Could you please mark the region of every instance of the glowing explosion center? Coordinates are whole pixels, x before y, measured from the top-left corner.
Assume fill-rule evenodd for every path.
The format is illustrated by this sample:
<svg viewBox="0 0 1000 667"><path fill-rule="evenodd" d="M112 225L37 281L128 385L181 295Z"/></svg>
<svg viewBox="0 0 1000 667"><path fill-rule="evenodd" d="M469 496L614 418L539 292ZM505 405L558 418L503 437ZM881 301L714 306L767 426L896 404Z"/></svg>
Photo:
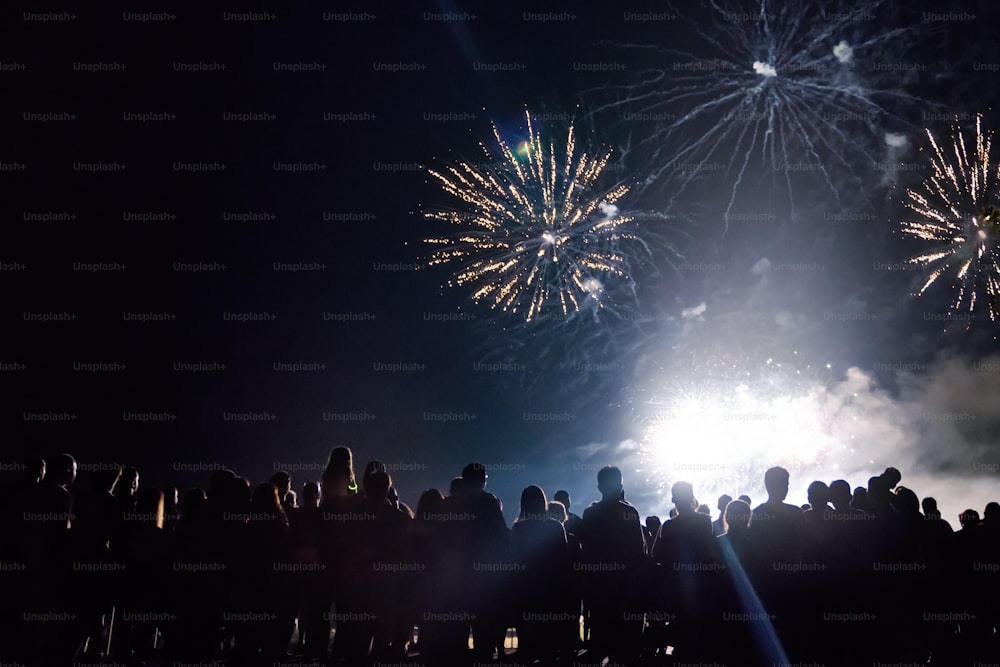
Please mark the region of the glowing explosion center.
<svg viewBox="0 0 1000 667"><path fill-rule="evenodd" d="M640 452L646 481L667 498L672 484L682 480L692 483L699 501L710 505L723 493L733 496L744 493L759 497L765 470L778 464L789 470L796 484L804 485L816 478L831 481L844 466L852 470L869 462L862 452L856 452L854 444L859 415L865 414L854 403L858 391L870 386L870 378L851 368L847 381L838 387L830 387L816 381L804 387L799 379L746 383L715 382L708 385L697 385L695 390L675 388L647 429L641 441Z"/></svg>

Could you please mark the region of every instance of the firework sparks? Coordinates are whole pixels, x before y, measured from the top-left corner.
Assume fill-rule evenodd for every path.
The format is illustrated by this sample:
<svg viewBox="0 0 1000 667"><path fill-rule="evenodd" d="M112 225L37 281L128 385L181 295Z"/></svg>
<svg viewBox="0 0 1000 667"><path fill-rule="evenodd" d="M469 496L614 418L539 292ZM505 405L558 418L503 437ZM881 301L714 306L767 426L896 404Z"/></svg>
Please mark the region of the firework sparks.
<svg viewBox="0 0 1000 667"><path fill-rule="evenodd" d="M471 286L473 300L519 316L530 322L560 313L563 318L571 317L585 308L602 309L611 304L605 282L611 280L630 283L629 258L622 245L629 240L644 245L632 229L633 219L619 211L618 204L630 189L622 183L606 190L599 187L612 152L592 155L578 149L574 127L570 125L564 147L543 139L526 111L528 138L513 150L493 124L496 150L479 143L487 159L481 164L464 162L429 171L445 191L463 204L460 210L426 212L424 217L457 225L464 229L460 234L425 239L434 248L428 265L459 264L450 286Z"/></svg>
<svg viewBox="0 0 1000 667"><path fill-rule="evenodd" d="M801 368L769 359L755 372L737 364L690 383L672 382L665 395L651 402L657 408L641 440L640 455L648 482L661 493L668 491L671 483L680 479L692 482L702 501L725 493L744 493L758 487L767 467L780 464L790 470L799 481L825 467L838 470L841 464L852 465L861 455L855 451L853 428L859 410L849 407L858 390L870 386L870 379L852 368L845 385L834 389L819 379L827 374L808 366ZM846 409L852 417L840 419Z"/></svg>
<svg viewBox="0 0 1000 667"><path fill-rule="evenodd" d="M929 268L930 273L916 295L922 295L944 276L953 276L954 296L951 303L952 310L973 313L980 302L985 300L985 308L993 322L1000 317L1000 267L997 254L997 241L1000 236L1000 166L991 162L992 132L983 133L981 116L977 116L975 137L971 147L960 130L954 129L950 150L941 146L929 129L927 134L931 148L931 174L918 189L908 190L906 205L917 217L900 223L904 234L934 244L931 249L910 259L910 263Z"/></svg>
<svg viewBox="0 0 1000 667"><path fill-rule="evenodd" d="M890 42L913 32L902 28L870 34L881 0L875 0L853 8L810 0L703 0L701 15L693 15L689 4L675 14L688 25L696 46L690 51L659 45L623 45L648 54L639 81L623 86L605 86L594 94L618 93L612 102L595 106L595 114L608 109L631 123L650 123L654 129L640 142L650 151L647 183L668 182L680 191L698 179L724 174L731 187L723 219L727 227L741 187L766 182L776 192L785 191L794 214L796 185L800 179L816 179L840 202L840 174L853 176L857 164L872 164L876 159L868 152L885 133L882 124L902 122L894 112L895 102L910 103L918 99L900 90L900 78L876 83L872 69L861 64L865 59L884 52ZM658 60L669 61L656 68L647 64Z"/></svg>

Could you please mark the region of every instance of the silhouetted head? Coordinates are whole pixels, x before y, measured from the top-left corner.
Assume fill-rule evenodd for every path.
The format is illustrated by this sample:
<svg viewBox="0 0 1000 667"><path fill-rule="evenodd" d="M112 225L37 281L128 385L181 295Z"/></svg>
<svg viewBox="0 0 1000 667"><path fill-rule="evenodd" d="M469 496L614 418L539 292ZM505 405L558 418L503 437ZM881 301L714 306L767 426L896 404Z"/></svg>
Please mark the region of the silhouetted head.
<svg viewBox="0 0 1000 667"><path fill-rule="evenodd" d="M419 498L415 515L415 519L419 521L431 521L436 519L441 510L444 499L442 495L437 489L432 488L424 491Z"/></svg>
<svg viewBox="0 0 1000 667"><path fill-rule="evenodd" d="M484 490L487 483L488 476L486 468L482 463L473 462L465 466L462 471L463 486L465 490L471 491Z"/></svg>
<svg viewBox="0 0 1000 667"><path fill-rule="evenodd" d="M940 518L940 512L938 508L936 499L932 497L925 497L921 502L921 507L924 514L929 519L933 518L935 519Z"/></svg>
<svg viewBox="0 0 1000 667"><path fill-rule="evenodd" d="M903 486L898 486L893 494L892 505L895 510L905 515L912 516L919 515L920 509L920 502L915 492L908 488Z"/></svg>
<svg viewBox="0 0 1000 667"><path fill-rule="evenodd" d="M20 477L22 484L34 484L39 483L44 479L46 470L46 461L40 457L28 458L24 463L24 468Z"/></svg>
<svg viewBox="0 0 1000 667"><path fill-rule="evenodd" d="M183 495L180 506L180 513L185 519L194 520L198 518L199 514L207 504L207 498L205 492L199 488L190 489Z"/></svg>
<svg viewBox="0 0 1000 667"><path fill-rule="evenodd" d="M377 470L365 476L364 481L364 493L366 498L374 500L382 500L388 498L391 481L389 474L381 470Z"/></svg>
<svg viewBox="0 0 1000 667"><path fill-rule="evenodd" d="M254 490L250 500L250 510L252 520L263 521L278 520L287 524L287 519L281 506L278 488L269 482L258 485Z"/></svg>
<svg viewBox="0 0 1000 667"><path fill-rule="evenodd" d="M541 519L547 517L548 502L543 490L539 486L532 485L525 488L522 492L520 500L520 508L518 520L520 521Z"/></svg>
<svg viewBox="0 0 1000 667"><path fill-rule="evenodd" d="M835 508L839 511L846 511L850 506L852 495L850 485L846 480L839 479L832 482L829 487L830 499Z"/></svg>
<svg viewBox="0 0 1000 667"><path fill-rule="evenodd" d="M362 479L362 486L365 486L365 478L377 472L388 472L386 464L380 460L372 460L367 462L363 470Z"/></svg>
<svg viewBox="0 0 1000 667"><path fill-rule="evenodd" d="M851 506L853 508L862 510L866 512L870 511L870 506L868 501L867 488L859 486L854 489L852 497Z"/></svg>
<svg viewBox="0 0 1000 667"><path fill-rule="evenodd" d="M598 489L601 493L603 498L607 499L612 497L616 497L623 491L623 485L622 472L618 467L612 466L605 466L598 471L597 479L598 483Z"/></svg>
<svg viewBox="0 0 1000 667"><path fill-rule="evenodd" d="M782 467L771 467L765 473L764 480L765 488L768 494L768 502L782 502L787 497L789 486L789 474L787 470Z"/></svg>
<svg viewBox="0 0 1000 667"><path fill-rule="evenodd" d="M214 503L222 501L231 488L232 482L236 477L235 471L227 469L220 469L211 474L208 493L208 498Z"/></svg>
<svg viewBox="0 0 1000 667"><path fill-rule="evenodd" d="M452 496L462 493L464 481L461 476L452 478L452 479L449 485L449 495Z"/></svg>
<svg viewBox="0 0 1000 667"><path fill-rule="evenodd" d="M1000 523L1000 503L996 502L990 502L985 507L983 515L983 521L991 524Z"/></svg>
<svg viewBox="0 0 1000 667"><path fill-rule="evenodd" d="M807 489L807 499L810 507L817 510L821 510L826 506L830 499L830 491L825 482L816 480L812 482Z"/></svg>
<svg viewBox="0 0 1000 667"><path fill-rule="evenodd" d="M548 516L562 524L564 524L568 519L568 513L564 504L554 500L548 503Z"/></svg>
<svg viewBox="0 0 1000 667"><path fill-rule="evenodd" d="M569 492L565 490L558 490L554 496L554 500L560 502L564 507L567 512L571 509L571 500Z"/></svg>
<svg viewBox="0 0 1000 667"><path fill-rule="evenodd" d="M76 478L77 472L77 464L75 459L70 454L64 453L59 453L46 458L46 470L44 481L67 487L72 485Z"/></svg>
<svg viewBox="0 0 1000 667"><path fill-rule="evenodd" d="M675 506L680 514L684 514L689 513L697 507L693 491L693 487L690 482L682 481L678 481L673 484L671 490L671 501Z"/></svg>
<svg viewBox="0 0 1000 667"><path fill-rule="evenodd" d="M748 505L752 505L752 503L751 499L748 495L744 494L738 497L738 499L744 502Z"/></svg>
<svg viewBox="0 0 1000 667"><path fill-rule="evenodd" d="M304 506L309 507L318 507L320 502L321 488L320 483L315 481L304 483L302 490L302 494Z"/></svg>
<svg viewBox="0 0 1000 667"><path fill-rule="evenodd" d="M177 509L178 501L178 491L177 487L166 485L160 488L164 496L164 502L165 512L169 514L175 514Z"/></svg>
<svg viewBox="0 0 1000 667"><path fill-rule="evenodd" d="M724 525L727 533L732 533L741 535L746 533L751 519L752 511L749 504L741 500L737 499L730 502L726 507L724 511Z"/></svg>
<svg viewBox="0 0 1000 667"><path fill-rule="evenodd" d="M291 489L292 481L290 474L285 471L279 471L272 475L269 481L278 488L279 497L283 497Z"/></svg>
<svg viewBox="0 0 1000 667"><path fill-rule="evenodd" d="M349 447L339 446L332 449L327 466L322 477L322 489L324 496L335 497L341 497L357 493L358 487L353 468L353 456Z"/></svg>
<svg viewBox="0 0 1000 667"><path fill-rule="evenodd" d="M881 476L885 480L887 487L890 491L898 485L901 480L901 474L899 470L893 467L887 467Z"/></svg>
<svg viewBox="0 0 1000 667"><path fill-rule="evenodd" d="M645 518L645 525L647 529L650 533L654 535L658 534L660 528L662 524L661 520L658 516L654 515L650 515Z"/></svg>
<svg viewBox="0 0 1000 667"><path fill-rule="evenodd" d="M129 496L134 496L138 492L139 484L139 471L134 466L127 466L122 469L122 474L116 489L120 493Z"/></svg>
<svg viewBox="0 0 1000 667"><path fill-rule="evenodd" d="M980 518L979 513L975 510L970 508L963 511L959 516L960 525L964 528L969 528L977 526L980 522Z"/></svg>
<svg viewBox="0 0 1000 667"><path fill-rule="evenodd" d="M724 512L729 503L733 500L732 497L727 494L722 494L718 499L717 504L717 508L720 512Z"/></svg>
<svg viewBox="0 0 1000 667"><path fill-rule="evenodd" d="M697 513L702 514L709 516L711 515L711 507L707 504L698 504L696 499L695 502L697 505L696 510Z"/></svg>
<svg viewBox="0 0 1000 667"><path fill-rule="evenodd" d="M867 497L869 506L876 514L881 515L892 511L892 494L888 485L889 483L885 477L879 476L869 478Z"/></svg>

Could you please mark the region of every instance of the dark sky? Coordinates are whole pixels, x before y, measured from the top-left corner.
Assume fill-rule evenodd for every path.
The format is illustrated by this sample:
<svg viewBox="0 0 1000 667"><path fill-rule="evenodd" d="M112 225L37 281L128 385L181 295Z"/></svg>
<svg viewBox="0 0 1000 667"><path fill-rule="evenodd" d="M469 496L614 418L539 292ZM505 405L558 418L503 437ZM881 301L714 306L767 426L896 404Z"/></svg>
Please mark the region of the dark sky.
<svg viewBox="0 0 1000 667"><path fill-rule="evenodd" d="M947 136L951 112L969 129L977 112L991 127L997 74L993 2L937 3L932 14L895 3L850 4L858 20L840 22L819 51L842 40L876 45L856 52L855 77L837 86L869 86L887 111L820 150L835 190L803 173L777 183L758 167L733 199L746 224L721 224L734 185L732 172L711 173L678 192L676 178L645 181L666 155L690 145L714 125L710 118L670 135L658 121L629 121L644 105L622 100L651 89L650 73L670 73L678 53L713 56L691 24L714 36L713 17L693 3L683 12L659 2L623 12L615 3L580 10L574 3L501 3L484 10L445 2L397 4L205 7L152 13L119 2L68 12L4 8L0 69L2 88L0 283L4 339L0 371L3 476L10 478L22 457L63 450L76 455L84 470L108 463L137 464L146 483L206 484L209 470L223 464L258 482L284 466L297 484L318 477L332 446L350 445L358 467L373 457L386 461L405 500L431 485L443 489L466 462L483 460L511 519L521 487L570 488L581 506L595 497L594 473L638 437L673 376L685 381L730 364L755 377L767 357L807 359L808 373L830 362L832 371L815 382L840 382L849 366L862 369L892 401L920 400L940 385L936 370L956 359L969 368L994 351L996 327L980 311L969 327L926 315L948 313L948 289L910 297L923 276L884 269L921 250L898 233L902 196L927 175L922 126ZM574 117L585 144L615 148L614 175L635 185L629 202L652 254L637 264L631 316L529 325L471 302L468 290L446 288L449 267L424 268L423 238L440 232L420 212L454 205L423 169L479 156L478 140L492 145L491 121L513 142L524 138L523 109L546 116L557 138ZM653 109L676 118L690 109L662 94ZM785 17L819 20L814 11L791 2ZM726 134L719 152L742 158L735 134ZM893 153L882 140L887 132L901 133L908 143ZM795 263L822 269L780 273ZM637 480L634 497L652 498ZM719 25L720 44L733 32Z"/></svg>

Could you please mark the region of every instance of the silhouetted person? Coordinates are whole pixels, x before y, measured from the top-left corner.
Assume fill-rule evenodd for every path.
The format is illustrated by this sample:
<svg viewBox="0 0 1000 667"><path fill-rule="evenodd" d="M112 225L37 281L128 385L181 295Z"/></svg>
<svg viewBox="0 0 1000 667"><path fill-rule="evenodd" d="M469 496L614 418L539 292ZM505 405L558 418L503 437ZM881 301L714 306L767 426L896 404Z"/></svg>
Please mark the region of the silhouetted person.
<svg viewBox="0 0 1000 667"><path fill-rule="evenodd" d="M291 532L292 560L302 565L302 571L294 578L295 593L298 605L299 648L306 659L322 659L326 654L329 642L330 629L328 613L330 600L326 595L324 585L326 576L323 555L323 540L324 522L320 505L321 491L319 482L305 482L299 496L300 504L296 509L287 511Z"/></svg>
<svg viewBox="0 0 1000 667"><path fill-rule="evenodd" d="M417 645L421 662L427 665L444 664L442 654L441 618L448 611L443 590L450 575L444 566L443 557L447 517L445 513L445 499L438 490L432 488L424 491L419 498L413 519L408 525L411 557L418 573L408 587L405 604L409 621L419 626L419 637Z"/></svg>
<svg viewBox="0 0 1000 667"><path fill-rule="evenodd" d="M748 531L752 513L750 506L742 500L730 500L724 509L723 516L724 531L719 537L719 545L725 545L725 552L730 552L742 561L748 552Z"/></svg>
<svg viewBox="0 0 1000 667"><path fill-rule="evenodd" d="M717 501L717 508L720 513L718 519L712 522L713 530L713 535L717 537L725 533L724 520L724 513L727 506L732 501L732 497L727 494L722 494Z"/></svg>
<svg viewBox="0 0 1000 667"><path fill-rule="evenodd" d="M928 523L929 536L936 541L946 541L950 540L953 530L950 524L947 520L943 519L937 505L936 499L932 497L925 497L921 502L924 518Z"/></svg>
<svg viewBox="0 0 1000 667"><path fill-rule="evenodd" d="M766 649L756 645L762 635L759 631L760 622L741 622L742 614L762 611L748 570L751 566L751 548L749 532L752 510L747 502L738 499L729 501L724 509L722 519L725 531L717 537L718 552L725 570L722 574L718 596L713 604L713 625L707 629L714 632L712 637L719 645L718 657L726 664L748 666L766 663L758 657L766 653Z"/></svg>
<svg viewBox="0 0 1000 667"><path fill-rule="evenodd" d="M651 515L646 517L643 527L644 537L646 543L648 555L652 555L652 548L661 527L662 523L659 517L655 515Z"/></svg>
<svg viewBox="0 0 1000 667"><path fill-rule="evenodd" d="M881 476L885 482L886 488L890 491L896 488L896 486L900 483L902 476L899 470L893 467L887 467Z"/></svg>
<svg viewBox="0 0 1000 667"><path fill-rule="evenodd" d="M528 486L521 493L519 516L511 528L511 557L519 566L515 580L518 644L518 659L528 665L538 659L544 664L552 664L556 658L557 636L553 619L565 611L562 604L570 561L565 531L561 523L550 519L548 512L548 504L543 490L537 486Z"/></svg>
<svg viewBox="0 0 1000 667"><path fill-rule="evenodd" d="M295 598L290 592L293 585L290 573L291 555L290 526L280 500L278 487L268 482L257 486L252 493L247 513L247 519L242 525L242 547L240 565L243 583L235 610L237 614L232 622L236 634L238 654L241 661L271 663L284 657L294 622Z"/></svg>
<svg viewBox="0 0 1000 667"><path fill-rule="evenodd" d="M638 511L623 499L622 473L618 467L606 466L599 471L597 477L601 500L591 504L584 513L581 531L582 561L579 566L587 577L585 584L586 607L590 612L590 647L596 662L607 656L611 661L626 664L634 662L641 635L642 623L636 616L636 598L640 572L645 553L645 544Z"/></svg>
<svg viewBox="0 0 1000 667"><path fill-rule="evenodd" d="M652 549L653 559L660 564L664 577L664 607L674 619L673 624L677 644L675 655L688 658L707 657L712 648L710 644L711 631L715 628L717 619L710 613L710 604L717 595L717 573L719 568L711 517L698 511L692 485L684 480L673 483L671 500L677 510L677 516L662 525Z"/></svg>
<svg viewBox="0 0 1000 667"><path fill-rule="evenodd" d="M860 511L867 513L873 512L868 501L867 490L864 486L859 486L854 488L852 496L851 507Z"/></svg>
<svg viewBox="0 0 1000 667"><path fill-rule="evenodd" d="M471 620L476 662L490 662L497 651L502 654L508 619L509 574L502 565L507 561L508 531L499 500L485 489L488 479L485 465L471 462L462 469L461 491L445 500L445 513L455 520L447 521L447 552L445 557L450 561L454 577L447 587L448 604L455 608L457 621L443 624L442 631L446 636L445 642L449 660L464 660L469 624L463 618Z"/></svg>
<svg viewBox="0 0 1000 667"><path fill-rule="evenodd" d="M349 605L342 607L346 613L355 613L358 620L353 619L342 625L339 616L337 642L341 641L340 627L350 628L352 644L348 648L348 654L356 661L367 660L370 646L372 660L384 662L403 659L404 639L399 630L406 609L400 593L419 573L412 570L407 541L410 518L387 498L392 479L381 467L370 470L363 478L363 498L356 520L349 524L352 537L352 549L344 565L351 576Z"/></svg>
<svg viewBox="0 0 1000 667"><path fill-rule="evenodd" d="M185 492L181 499L178 518L172 537L172 561L169 579L169 598L177 618L171 633L166 638L166 646L171 658L178 661L195 661L213 655L213 647L218 644L217 628L221 621L220 597L223 584L219 570L221 564L214 560L214 534L217 524L213 521L206 492L196 487Z"/></svg>
<svg viewBox="0 0 1000 667"><path fill-rule="evenodd" d="M165 485L161 487L164 497L164 522L163 529L167 535L172 535L174 529L179 516L179 491L176 486L169 485Z"/></svg>
<svg viewBox="0 0 1000 667"><path fill-rule="evenodd" d="M285 471L278 471L272 475L269 481L277 487L280 501L285 510L297 508L297 497L296 493L292 488L292 480L290 474Z"/></svg>
<svg viewBox="0 0 1000 667"><path fill-rule="evenodd" d="M70 568L73 555L70 529L72 524L74 501L70 488L76 479L77 465L75 459L67 453L45 456L46 472L41 482L32 486L26 495L21 518L23 528L22 557L27 569L20 573L29 594L22 602L22 627L19 633L26 638L33 659L40 664L69 664L83 633L73 623L55 623L38 620L29 614L43 614L47 612L75 615L77 610L72 587L74 579Z"/></svg>
<svg viewBox="0 0 1000 667"><path fill-rule="evenodd" d="M803 516L807 526L817 526L827 521L830 517L829 515L832 509L829 505L830 497L830 491L828 486L822 481L817 480L810 483L807 489L808 509L803 512Z"/></svg>
<svg viewBox="0 0 1000 667"><path fill-rule="evenodd" d="M805 524L802 511L799 507L784 502L789 488L789 472L782 467L772 467L765 472L764 484L768 495L768 500L753 510L750 528L750 536L759 546L764 557L773 560L798 560L800 541Z"/></svg>
<svg viewBox="0 0 1000 667"><path fill-rule="evenodd" d="M800 648L798 643L807 643L802 621L794 611L804 596L795 586L796 579L794 565L800 562L805 526L802 510L798 507L784 502L789 488L789 472L782 467L772 467L765 472L764 481L768 499L753 510L749 530L749 537L754 546L755 563L752 577L757 587L760 599L768 613L773 613L777 616L774 625L783 642L789 658L795 656Z"/></svg>
<svg viewBox="0 0 1000 667"><path fill-rule="evenodd" d="M168 590L166 584L170 566L168 546L170 537L163 531L164 503L162 490L155 487L147 487L138 492L133 510L125 516L130 525L129 541L125 548L126 557L121 600L121 613L116 622L115 632L120 635L113 642L124 651L123 658L150 659L153 655L157 627L165 628L171 623L173 610L166 603Z"/></svg>
<svg viewBox="0 0 1000 667"><path fill-rule="evenodd" d="M81 621L89 638L86 658L97 658L108 643L103 631L106 622L111 616L118 592L122 587L120 579L122 574L117 567L125 565L112 560L111 542L119 531L120 507L114 494L115 488L122 471L117 465L93 471L90 475L90 492L80 499L78 513L73 525L75 557L82 562L93 564L92 571L82 570L76 575Z"/></svg>
<svg viewBox="0 0 1000 667"><path fill-rule="evenodd" d="M569 492L565 490L558 490L554 495L554 500L563 504L566 510L568 517L564 525L565 531L569 534L578 534L581 526L582 518L571 511L572 506Z"/></svg>
<svg viewBox="0 0 1000 667"><path fill-rule="evenodd" d="M356 604L354 592L354 576L347 567L352 553L352 525L358 518L361 499L353 468L353 454L349 447L338 446L332 449L327 466L322 475L321 486L322 493L321 506L324 523L322 541L323 559L327 566L325 588L325 594L335 607L334 621L343 616L345 609ZM357 639L351 635L352 629L348 620L342 625L337 622L337 634L332 651L332 658L344 662ZM320 635L318 626L313 632ZM329 601L324 607L330 608Z"/></svg>
<svg viewBox="0 0 1000 667"><path fill-rule="evenodd" d="M554 642L559 659L569 659L575 655L580 641L581 596L578 581L580 573L578 567L581 560L581 545L577 534L566 531L567 544L568 566L562 576L560 599L560 618L553 623ZM570 516L562 502L553 501L548 504L548 515L565 527Z"/></svg>

